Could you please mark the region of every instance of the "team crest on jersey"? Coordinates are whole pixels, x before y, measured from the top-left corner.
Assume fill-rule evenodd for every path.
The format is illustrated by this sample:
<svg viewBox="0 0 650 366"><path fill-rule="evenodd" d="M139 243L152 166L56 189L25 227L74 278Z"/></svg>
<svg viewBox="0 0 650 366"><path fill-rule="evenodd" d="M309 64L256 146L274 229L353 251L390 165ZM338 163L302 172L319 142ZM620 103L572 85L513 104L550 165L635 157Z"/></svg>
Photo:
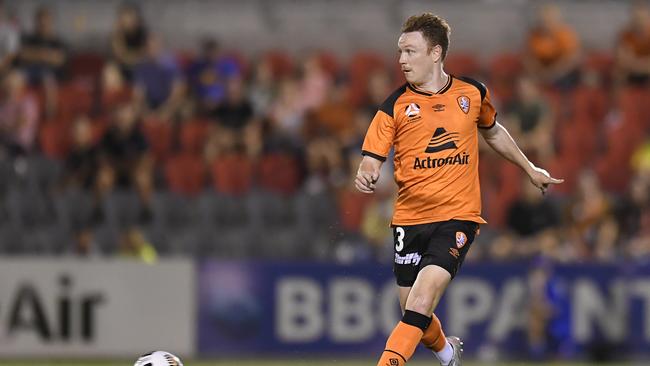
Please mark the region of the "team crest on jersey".
<svg viewBox="0 0 650 366"><path fill-rule="evenodd" d="M460 232L456 232L456 244L457 248L461 248L467 243L467 239L466 235L462 232L458 231Z"/></svg>
<svg viewBox="0 0 650 366"><path fill-rule="evenodd" d="M461 95L463 96L459 96L457 99L459 106L464 113L466 114L469 112L470 106L470 100L467 96Z"/></svg>
<svg viewBox="0 0 650 366"><path fill-rule="evenodd" d="M419 116L420 112L420 107L418 104L414 103L410 103L405 109L405 115L410 118L414 118Z"/></svg>

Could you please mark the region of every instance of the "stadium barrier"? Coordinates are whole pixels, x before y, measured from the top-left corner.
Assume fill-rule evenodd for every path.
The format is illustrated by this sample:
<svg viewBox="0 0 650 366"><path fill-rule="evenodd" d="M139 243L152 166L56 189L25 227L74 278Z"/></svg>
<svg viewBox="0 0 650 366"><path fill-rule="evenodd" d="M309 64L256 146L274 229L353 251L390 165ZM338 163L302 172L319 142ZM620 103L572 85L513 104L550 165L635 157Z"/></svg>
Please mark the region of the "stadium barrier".
<svg viewBox="0 0 650 366"><path fill-rule="evenodd" d="M33 357L129 357L154 349L163 349L187 357L246 357L267 356L290 357L366 357L377 354L383 347L386 337L400 317L390 266L375 264L335 265L320 263L252 262L167 260L151 265L119 260L1 259L0 264L0 358ZM447 332L465 338L468 356L474 358L496 357L529 358L532 350L528 337L530 325L543 314L547 313L548 348L568 358L615 349L647 357L650 349L650 265L583 265L561 266L518 264L481 264L467 263L436 309Z"/></svg>
<svg viewBox="0 0 650 366"><path fill-rule="evenodd" d="M587 356L599 357L594 353L625 349L628 354L646 354L650 348L650 266L581 265L553 266L546 264L481 264L467 263L449 288L436 311L448 333L465 338L467 356L477 358L530 358L531 354L559 354L567 358ZM309 263L233 263L208 261L198 265L198 353L208 356L233 356L270 355L287 356L332 355L362 357L380 354L388 335L400 317L399 308L390 266L367 264L344 266ZM545 346L531 347L528 336L529 326L547 316L543 326L548 332Z"/></svg>
<svg viewBox="0 0 650 366"><path fill-rule="evenodd" d="M130 261L104 260L18 259L1 259L0 264L0 358L35 357L132 357L154 349L163 349L185 355L193 355L195 347L195 292L194 287L195 275L194 264L189 260L164 260L153 266Z"/></svg>

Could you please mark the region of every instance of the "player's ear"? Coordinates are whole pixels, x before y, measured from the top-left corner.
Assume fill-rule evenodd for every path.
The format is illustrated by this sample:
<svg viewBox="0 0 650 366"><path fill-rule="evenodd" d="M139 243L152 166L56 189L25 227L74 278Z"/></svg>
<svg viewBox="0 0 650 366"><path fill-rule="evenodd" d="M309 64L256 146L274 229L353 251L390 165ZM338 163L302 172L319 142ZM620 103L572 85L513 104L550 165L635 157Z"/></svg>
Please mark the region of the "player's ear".
<svg viewBox="0 0 650 366"><path fill-rule="evenodd" d="M431 54L433 59L435 63L441 62L442 60L442 47L439 45L435 45L431 50Z"/></svg>

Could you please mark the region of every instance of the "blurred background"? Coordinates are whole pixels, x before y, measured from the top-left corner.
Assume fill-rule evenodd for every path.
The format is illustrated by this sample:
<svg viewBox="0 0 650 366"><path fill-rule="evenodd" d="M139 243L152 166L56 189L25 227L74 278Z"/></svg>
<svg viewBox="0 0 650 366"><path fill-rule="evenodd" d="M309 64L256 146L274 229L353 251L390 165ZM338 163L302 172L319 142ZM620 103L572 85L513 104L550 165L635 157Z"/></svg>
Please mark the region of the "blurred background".
<svg viewBox="0 0 650 366"><path fill-rule="evenodd" d="M392 275L393 238L389 225L396 192L389 158L375 195L358 194L352 185L365 132L380 103L405 81L397 63L396 42L404 19L427 10L445 17L452 27L451 46L444 68L453 75L474 77L488 86L499 117L531 160L566 181L542 197L520 170L481 143L480 166L485 224L462 269L437 310L447 333L465 337L467 358L486 363L508 360L649 360L650 338L650 3L638 1L558 1L553 3L519 0L446 1L344 0L251 0L39 1L2 1L0 12L0 359L131 359L154 348L177 352L181 358L234 359L362 359L373 365L399 315ZM417 353L416 359L434 362L430 355Z"/></svg>

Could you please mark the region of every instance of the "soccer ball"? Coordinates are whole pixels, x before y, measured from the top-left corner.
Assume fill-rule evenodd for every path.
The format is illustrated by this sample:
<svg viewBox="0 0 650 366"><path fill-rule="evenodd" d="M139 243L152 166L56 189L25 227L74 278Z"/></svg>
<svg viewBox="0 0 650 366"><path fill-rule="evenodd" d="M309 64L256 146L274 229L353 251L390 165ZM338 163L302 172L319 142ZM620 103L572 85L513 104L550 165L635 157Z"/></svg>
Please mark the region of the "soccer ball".
<svg viewBox="0 0 650 366"><path fill-rule="evenodd" d="M162 351L155 351L143 355L135 362L134 366L184 366L180 359L176 356L168 352Z"/></svg>

